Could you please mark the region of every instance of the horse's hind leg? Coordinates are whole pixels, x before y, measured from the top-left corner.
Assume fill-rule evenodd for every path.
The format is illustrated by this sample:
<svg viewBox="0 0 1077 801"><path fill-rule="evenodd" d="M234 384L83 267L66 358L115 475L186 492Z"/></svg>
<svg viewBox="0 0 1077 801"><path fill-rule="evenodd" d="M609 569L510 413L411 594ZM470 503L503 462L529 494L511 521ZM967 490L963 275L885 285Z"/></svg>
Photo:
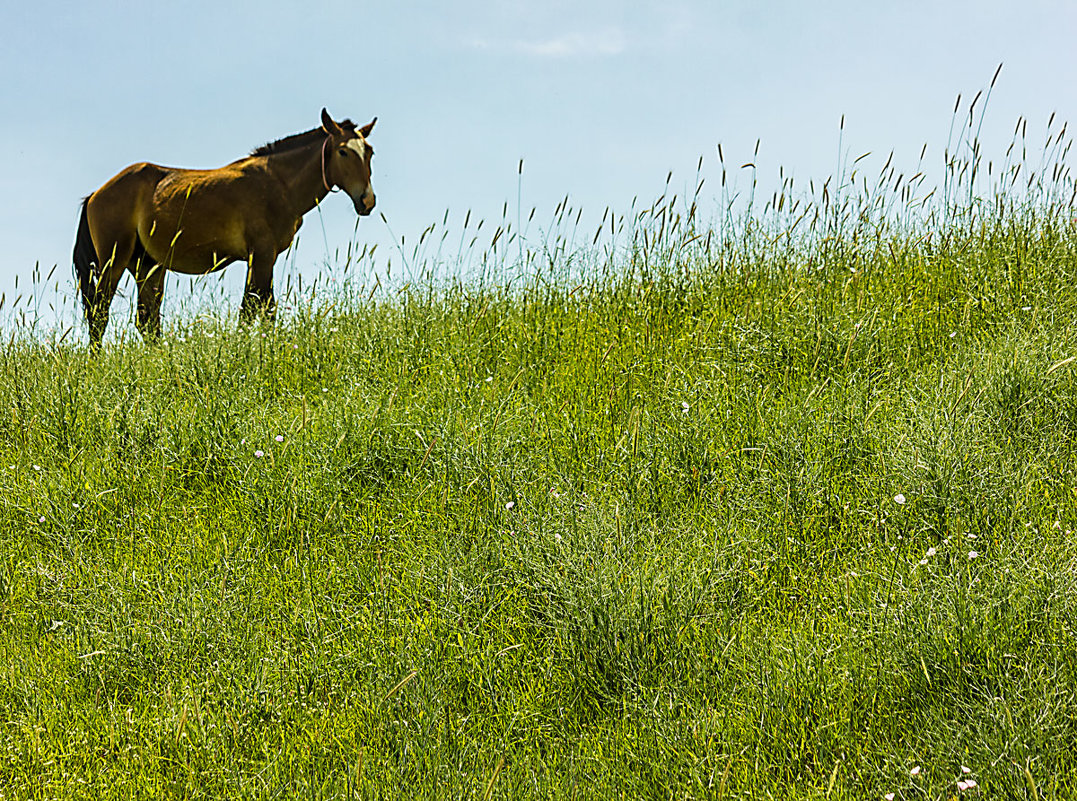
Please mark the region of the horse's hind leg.
<svg viewBox="0 0 1077 801"><path fill-rule="evenodd" d="M93 304L87 310L91 346L98 347L103 339L105 329L109 319L109 310L120 280L129 262L133 245L122 248L119 242L110 251L103 268L97 279L95 298Z"/></svg>
<svg viewBox="0 0 1077 801"><path fill-rule="evenodd" d="M109 310L121 277L130 264L136 248L137 236L133 226L123 216L114 212L105 201L99 202L103 189L88 199L86 208L88 231L91 235L97 263L90 266L92 273L86 276L87 287L83 288L91 346L96 348L101 344L109 318Z"/></svg>
<svg viewBox="0 0 1077 801"><path fill-rule="evenodd" d="M102 340L109 317L109 309L121 276L132 264L133 257L145 258L145 252L138 235L140 220L152 215L152 198L154 189L165 173L161 168L141 163L130 166L112 178L85 201L76 249L75 260L90 330L91 345L97 347Z"/></svg>
<svg viewBox="0 0 1077 801"><path fill-rule="evenodd" d="M145 341L156 341L160 336L161 327L160 320L160 312L163 296L166 272L163 266L152 261L147 254L137 260L133 271L136 280L138 294L136 326Z"/></svg>

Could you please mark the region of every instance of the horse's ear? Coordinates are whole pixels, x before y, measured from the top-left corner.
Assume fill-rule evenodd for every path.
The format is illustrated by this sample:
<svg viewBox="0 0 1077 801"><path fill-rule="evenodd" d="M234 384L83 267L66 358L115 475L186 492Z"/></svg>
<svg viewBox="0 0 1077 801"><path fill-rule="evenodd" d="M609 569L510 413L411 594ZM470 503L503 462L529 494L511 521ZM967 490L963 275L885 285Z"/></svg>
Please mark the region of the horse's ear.
<svg viewBox="0 0 1077 801"><path fill-rule="evenodd" d="M359 129L359 131L362 135L365 138L369 136L377 120L377 116L371 122Z"/></svg>
<svg viewBox="0 0 1077 801"><path fill-rule="evenodd" d="M332 120L325 107L322 108L321 115L322 126L326 133L331 134L341 134L342 130L338 124Z"/></svg>

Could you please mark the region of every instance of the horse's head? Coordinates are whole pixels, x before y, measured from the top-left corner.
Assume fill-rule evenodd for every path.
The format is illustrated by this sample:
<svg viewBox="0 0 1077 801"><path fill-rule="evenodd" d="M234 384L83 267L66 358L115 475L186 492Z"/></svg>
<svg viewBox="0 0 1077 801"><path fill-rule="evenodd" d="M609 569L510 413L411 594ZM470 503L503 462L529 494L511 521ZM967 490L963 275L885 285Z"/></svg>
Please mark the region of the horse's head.
<svg viewBox="0 0 1077 801"><path fill-rule="evenodd" d="M348 121L336 123L324 108L321 115L323 130L329 135L323 147L323 179L327 188L339 185L352 199L356 213L362 216L369 215L374 208L376 200L371 181L371 161L373 150L367 139L377 119L358 129Z"/></svg>

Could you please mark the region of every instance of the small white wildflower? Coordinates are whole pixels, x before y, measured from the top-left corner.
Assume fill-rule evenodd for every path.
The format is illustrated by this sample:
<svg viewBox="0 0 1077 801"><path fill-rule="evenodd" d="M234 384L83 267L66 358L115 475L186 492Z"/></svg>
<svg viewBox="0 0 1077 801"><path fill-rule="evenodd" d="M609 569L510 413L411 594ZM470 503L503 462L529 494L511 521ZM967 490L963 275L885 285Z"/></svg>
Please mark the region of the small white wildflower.
<svg viewBox="0 0 1077 801"><path fill-rule="evenodd" d="M32 466L34 470L40 472L42 468L41 467L40 465L34 464Z"/></svg>
<svg viewBox="0 0 1077 801"><path fill-rule="evenodd" d="M951 339L956 337L957 333L956 331L952 332L949 335Z"/></svg>
<svg viewBox="0 0 1077 801"><path fill-rule="evenodd" d="M914 777L919 775L921 771L921 767L917 765L910 770L910 776Z"/></svg>
<svg viewBox="0 0 1077 801"><path fill-rule="evenodd" d="M284 440L285 439L283 435L276 435L275 440L279 443L283 442Z"/></svg>
<svg viewBox="0 0 1077 801"><path fill-rule="evenodd" d="M967 788L971 789L977 787L977 783L976 780L970 778L965 781Z"/></svg>
<svg viewBox="0 0 1077 801"><path fill-rule="evenodd" d="M926 557L931 557L935 556L937 552L935 548L936 547L929 547L926 553Z"/></svg>
<svg viewBox="0 0 1077 801"><path fill-rule="evenodd" d="M962 792L966 790L969 786L967 782L963 780L959 780L957 783L957 788Z"/></svg>
<svg viewBox="0 0 1077 801"><path fill-rule="evenodd" d="M323 387L322 390L323 393L328 393L328 391L329 391L327 387Z"/></svg>
<svg viewBox="0 0 1077 801"><path fill-rule="evenodd" d="M561 543L563 538L561 534L555 532L554 536L557 542Z"/></svg>
<svg viewBox="0 0 1077 801"><path fill-rule="evenodd" d="M506 503L505 507L507 510L511 510L515 506L515 502L514 501L510 501Z"/></svg>
<svg viewBox="0 0 1077 801"><path fill-rule="evenodd" d="M46 518L45 516L41 516L39 519L39 523L45 524L44 523L46 522Z"/></svg>
<svg viewBox="0 0 1077 801"><path fill-rule="evenodd" d="M899 492L894 498L894 500L897 504L901 505L905 504L906 500L905 496Z"/></svg>
<svg viewBox="0 0 1077 801"><path fill-rule="evenodd" d="M265 455L263 451L259 449L254 451L254 456L257 458L261 458Z"/></svg>
<svg viewBox="0 0 1077 801"><path fill-rule="evenodd" d="M959 768L963 774L967 774L971 773L971 769L968 767L963 765Z"/></svg>
<svg viewBox="0 0 1077 801"><path fill-rule="evenodd" d="M688 413L690 409L690 405L686 402L682 401L681 407L683 412L683 413L687 414Z"/></svg>
<svg viewBox="0 0 1077 801"><path fill-rule="evenodd" d="M895 795L895 793L892 792L888 793L883 797L888 801L894 801Z"/></svg>
<svg viewBox="0 0 1077 801"><path fill-rule="evenodd" d="M968 533L966 538L974 540L978 538L976 534L972 533Z"/></svg>
<svg viewBox="0 0 1077 801"><path fill-rule="evenodd" d="M970 551L968 554L968 558L971 560L975 559L979 556L978 552L974 551Z"/></svg>
<svg viewBox="0 0 1077 801"><path fill-rule="evenodd" d="M493 381L493 376L489 376L485 379L486 383L489 383Z"/></svg>

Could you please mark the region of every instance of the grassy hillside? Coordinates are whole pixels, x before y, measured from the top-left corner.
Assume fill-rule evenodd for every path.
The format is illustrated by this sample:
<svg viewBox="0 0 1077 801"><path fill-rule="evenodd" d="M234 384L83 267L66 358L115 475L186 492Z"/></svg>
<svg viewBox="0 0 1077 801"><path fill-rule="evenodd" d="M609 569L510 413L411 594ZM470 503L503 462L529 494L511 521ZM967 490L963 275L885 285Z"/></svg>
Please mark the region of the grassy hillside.
<svg viewBox="0 0 1077 801"><path fill-rule="evenodd" d="M903 221L875 190L789 210L781 198L747 221L701 226L695 207L670 199L620 224L618 245L568 247L556 236L530 254L532 270L386 292L346 291L302 303L274 328L181 318L159 346L119 341L92 359L81 345L15 336L0 351L0 526L0 797L7 798L525 798L946 797L966 791L1004 797L1072 797L1077 791L1077 477L1077 329L1077 231L1066 203L985 203ZM511 260L518 243L494 239L490 252Z"/></svg>

